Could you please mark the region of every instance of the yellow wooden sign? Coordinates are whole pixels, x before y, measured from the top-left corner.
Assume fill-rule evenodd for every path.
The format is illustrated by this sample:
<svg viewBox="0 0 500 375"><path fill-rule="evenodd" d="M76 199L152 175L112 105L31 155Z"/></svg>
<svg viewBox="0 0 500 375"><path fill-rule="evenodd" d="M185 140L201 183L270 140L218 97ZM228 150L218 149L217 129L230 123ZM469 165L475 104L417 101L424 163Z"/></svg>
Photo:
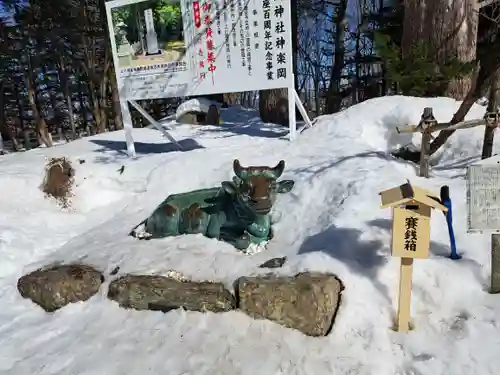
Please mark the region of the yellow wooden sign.
<svg viewBox="0 0 500 375"><path fill-rule="evenodd" d="M432 193L424 189L406 183L397 187L381 192L381 204L382 208L391 207L393 214L392 237L392 256L406 258L429 258L430 236L430 219L432 209L436 209L446 212L447 208L441 204L439 198Z"/></svg>
<svg viewBox="0 0 500 375"><path fill-rule="evenodd" d="M400 266L399 294L396 329L401 332L409 331L410 323L411 297L413 264L413 258L428 258L430 243L430 224L431 210L436 209L446 212L447 208L442 204L437 196L427 190L414 186L408 183L380 192L382 208L391 208L393 213L392 240L392 256L401 257Z"/></svg>
<svg viewBox="0 0 500 375"><path fill-rule="evenodd" d="M431 207L417 202L410 202L404 206L393 208L392 245L392 256L408 258L422 258L424 259L429 257L430 237L430 221Z"/></svg>

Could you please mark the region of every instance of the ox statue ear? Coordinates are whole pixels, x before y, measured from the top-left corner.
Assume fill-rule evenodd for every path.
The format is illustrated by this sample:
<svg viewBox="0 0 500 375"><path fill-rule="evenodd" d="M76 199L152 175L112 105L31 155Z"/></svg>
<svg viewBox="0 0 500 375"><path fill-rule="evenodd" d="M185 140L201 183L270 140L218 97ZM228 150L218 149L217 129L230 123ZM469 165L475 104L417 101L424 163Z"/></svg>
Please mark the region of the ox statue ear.
<svg viewBox="0 0 500 375"><path fill-rule="evenodd" d="M232 180L234 184L234 185L239 186L242 182L242 181L239 177L235 176L233 176Z"/></svg>
<svg viewBox="0 0 500 375"><path fill-rule="evenodd" d="M233 182L229 181L223 181L221 185L225 192L231 195L233 195L237 193L238 192L238 188L237 187Z"/></svg>
<svg viewBox="0 0 500 375"><path fill-rule="evenodd" d="M295 182L292 180L284 180L277 183L277 193L287 193L291 191L293 189L294 185Z"/></svg>

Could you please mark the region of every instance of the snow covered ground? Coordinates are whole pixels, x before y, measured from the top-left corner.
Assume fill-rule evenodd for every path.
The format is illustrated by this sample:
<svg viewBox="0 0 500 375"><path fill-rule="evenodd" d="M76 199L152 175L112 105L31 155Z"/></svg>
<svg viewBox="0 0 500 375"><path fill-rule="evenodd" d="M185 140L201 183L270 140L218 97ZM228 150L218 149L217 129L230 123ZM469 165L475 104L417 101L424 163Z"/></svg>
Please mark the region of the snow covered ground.
<svg viewBox="0 0 500 375"><path fill-rule="evenodd" d="M0 157L0 374L143 375L147 374L194 375L361 374L365 375L470 374L496 374L500 365L500 297L486 294L489 275L489 238L465 233L465 166L480 156L483 128L458 131L438 156L432 179L419 179L413 165L390 157L386 152L400 145L418 141L418 136L395 134L395 126L418 122L423 107L432 106L438 121L449 120L459 104L453 100L386 97L364 102L336 115L321 117L314 128L305 130L293 144L284 139L284 128L261 124L253 111L224 109L221 116L226 123L222 128L179 126L172 132L190 152L176 152L154 129L135 129L137 160L126 158L122 132L108 133L48 149L40 149ZM125 310L105 298L106 284L100 294L84 303L69 305L51 315L17 293L16 284L18 277L46 264L79 260L97 267L107 275L118 265L121 273L161 274L174 269L195 280L218 280L230 285L238 276L265 273L256 266L271 258L287 255L287 263L275 272L291 275L306 270L335 272L344 282L343 302L332 333L326 338L311 338L268 321L256 321L239 312L218 314L175 311L167 313ZM226 245L197 235L141 242L127 235L131 228L145 218L168 194L215 185L232 176L232 159L239 158L243 165L276 164L281 158L287 161L284 177L296 180L294 191L279 197L275 208L276 236L265 251L249 257ZM415 261L412 312L415 330L404 336L390 330L397 300L398 260L389 256L390 210L381 210L378 192L402 183L406 180L437 192L442 184L450 185L458 249L465 257L457 262L445 258L449 251L446 224L441 213L433 215L431 259ZM46 157L69 156L77 170L73 211L63 213L39 191ZM476 104L468 118L482 117L485 108ZM116 171L124 165L123 175Z"/></svg>

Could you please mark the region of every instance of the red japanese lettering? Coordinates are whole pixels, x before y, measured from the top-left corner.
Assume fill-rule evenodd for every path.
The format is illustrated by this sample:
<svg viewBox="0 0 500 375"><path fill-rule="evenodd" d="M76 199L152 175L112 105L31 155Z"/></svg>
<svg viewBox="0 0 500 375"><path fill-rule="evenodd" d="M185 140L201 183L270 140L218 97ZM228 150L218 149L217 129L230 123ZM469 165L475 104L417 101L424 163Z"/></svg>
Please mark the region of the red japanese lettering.
<svg viewBox="0 0 500 375"><path fill-rule="evenodd" d="M204 61L200 61L199 63L199 67L201 68L204 68L205 66Z"/></svg>
<svg viewBox="0 0 500 375"><path fill-rule="evenodd" d="M206 30L206 38L212 38L213 32L211 28L209 26Z"/></svg>
<svg viewBox="0 0 500 375"><path fill-rule="evenodd" d="M216 66L212 64L210 64L208 68L209 71L213 73L216 69Z"/></svg>
<svg viewBox="0 0 500 375"><path fill-rule="evenodd" d="M211 19L210 15L206 15L204 19L205 25L210 25L211 23Z"/></svg>
<svg viewBox="0 0 500 375"><path fill-rule="evenodd" d="M198 53L199 56L203 56L204 54L203 55L203 50L200 46Z"/></svg>
<svg viewBox="0 0 500 375"><path fill-rule="evenodd" d="M209 50L207 57L207 62L211 64L215 62L215 57L214 52L210 51Z"/></svg>
<svg viewBox="0 0 500 375"><path fill-rule="evenodd" d="M208 12L211 8L211 3L209 2L205 2L202 4L202 8L203 12Z"/></svg>
<svg viewBox="0 0 500 375"><path fill-rule="evenodd" d="M207 39L206 42L207 51L208 50L210 51L213 50L213 41L212 39Z"/></svg>
<svg viewBox="0 0 500 375"><path fill-rule="evenodd" d="M201 26L201 17L199 5L199 2L193 2L193 9L195 26L198 28L202 27Z"/></svg>
<svg viewBox="0 0 500 375"><path fill-rule="evenodd" d="M206 78L206 73L204 72L200 72L199 78L203 80L204 79Z"/></svg>

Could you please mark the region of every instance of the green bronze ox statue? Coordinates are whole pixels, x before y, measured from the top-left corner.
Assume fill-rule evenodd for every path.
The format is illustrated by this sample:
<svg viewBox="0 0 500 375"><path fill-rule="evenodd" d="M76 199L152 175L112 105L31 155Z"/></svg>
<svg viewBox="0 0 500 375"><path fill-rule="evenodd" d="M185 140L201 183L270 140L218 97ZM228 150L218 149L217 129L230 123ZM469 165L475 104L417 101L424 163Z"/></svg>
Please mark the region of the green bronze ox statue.
<svg viewBox="0 0 500 375"><path fill-rule="evenodd" d="M270 214L272 208L276 200L277 194L290 192L294 185L294 180L287 180L277 181L283 173L285 166L285 161L281 161L274 167L259 166L241 167L239 160L234 160L233 167L235 176L232 181L225 181L218 187L197 190L168 196L149 217L136 227L131 233L134 237L145 239L160 238L185 234L202 234L209 238L213 238L230 243L239 250L247 250L252 244L259 245L268 241L273 237ZM144 228L142 232L137 231L140 225Z"/></svg>

